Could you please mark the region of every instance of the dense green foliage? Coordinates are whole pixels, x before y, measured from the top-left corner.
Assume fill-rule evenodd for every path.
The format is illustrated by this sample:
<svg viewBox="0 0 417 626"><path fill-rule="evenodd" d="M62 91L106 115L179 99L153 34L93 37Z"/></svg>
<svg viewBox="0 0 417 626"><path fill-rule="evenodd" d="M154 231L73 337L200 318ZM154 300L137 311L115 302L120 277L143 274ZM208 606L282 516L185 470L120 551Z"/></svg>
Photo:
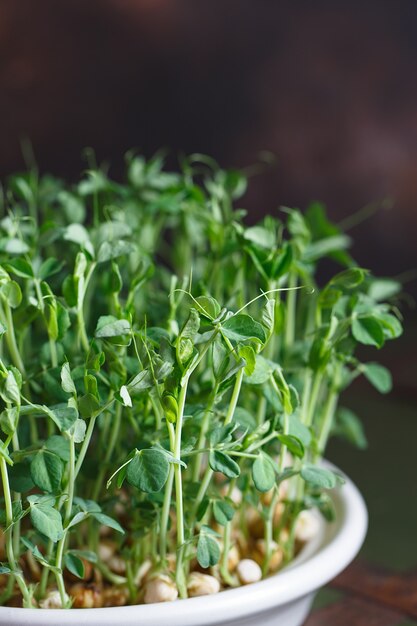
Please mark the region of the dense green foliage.
<svg viewBox="0 0 417 626"><path fill-rule="evenodd" d="M245 530L244 509L256 508L264 521L266 547L264 569L267 573L273 537L278 537L273 518L282 481L290 481L284 517L289 533L283 548L287 562L294 554L294 523L300 510L316 506L331 518L331 500L325 490L335 487L343 479L319 464L329 436L334 432L362 447L367 443L357 416L339 406L339 394L361 373L383 394L391 388L388 370L375 363L361 363L354 354L358 343L379 348L402 332L393 300L400 286L389 279L375 279L365 269L357 268L348 251L351 239L328 221L323 206L313 203L305 213L286 208L250 227L244 224L245 211L233 207L247 187L242 173L220 170L212 160L197 156L183 161L181 173L164 172L159 157L150 161L131 155L127 161L127 183L115 183L101 170L88 171L77 185L69 186L59 180L33 172L11 177L3 194L0 227L0 363L1 427L0 464L4 496L1 514L7 552L1 572L11 574L1 601L5 602L17 582L26 607L42 596L53 579L66 605L64 569L82 577L85 560L93 562L111 582L129 584L132 603L136 601L135 573L145 558L151 558L155 570L167 571L167 555L176 554L176 584L183 597L191 559L197 558L202 568L219 564L224 582L235 584L226 567L233 523ZM127 565L127 578L115 576L98 560L99 524L111 527ZM43 570L37 587L21 572L21 555L28 551ZM316 285L316 269L323 257L340 266L331 280L323 286ZM236 485L244 496L237 504L231 496Z"/></svg>

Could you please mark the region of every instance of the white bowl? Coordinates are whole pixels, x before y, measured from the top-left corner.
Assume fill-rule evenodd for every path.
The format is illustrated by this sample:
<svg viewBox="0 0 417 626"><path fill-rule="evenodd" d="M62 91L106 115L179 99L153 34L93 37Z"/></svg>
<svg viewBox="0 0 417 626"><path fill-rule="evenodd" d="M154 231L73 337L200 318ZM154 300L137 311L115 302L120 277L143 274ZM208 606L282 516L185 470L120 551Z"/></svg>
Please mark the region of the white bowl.
<svg viewBox="0 0 417 626"><path fill-rule="evenodd" d="M330 524L321 521L319 534L308 543L293 562L283 570L263 581L210 596L199 597L168 603L94 609L47 610L0 607L0 625L15 626L85 626L113 626L117 624L125 626L222 626L270 626L278 624L285 626L298 626L303 623L317 590L339 574L356 556L364 540L367 528L367 511L363 498L353 483L345 475L346 483L341 489L330 492L336 509L336 521Z"/></svg>

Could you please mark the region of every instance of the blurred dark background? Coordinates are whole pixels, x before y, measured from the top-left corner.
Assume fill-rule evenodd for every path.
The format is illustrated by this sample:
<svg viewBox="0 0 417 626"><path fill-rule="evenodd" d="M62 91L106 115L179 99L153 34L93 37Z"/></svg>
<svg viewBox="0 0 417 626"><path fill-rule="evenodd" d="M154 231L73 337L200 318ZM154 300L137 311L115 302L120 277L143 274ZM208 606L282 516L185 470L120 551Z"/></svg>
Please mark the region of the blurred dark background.
<svg viewBox="0 0 417 626"><path fill-rule="evenodd" d="M252 220L283 205L305 207L311 199L326 202L332 219L338 221L372 202L391 205L351 231L355 239L354 255L360 264L381 275L413 275L417 267L417 4L415 0L363 1L173 0L0 0L0 178L24 167L21 138L30 138L40 168L74 180L86 165L81 156L84 146L93 146L99 161L108 160L116 177L122 175L124 151L135 146L148 157L161 147L169 148L171 165L178 153L203 152L214 156L224 167L256 164L262 152L272 152L275 161L254 178L243 203ZM329 453L350 472L366 493L373 521L365 552L375 560L401 566L417 565L417 508L409 509L409 502L417 502L416 330L414 306L408 297L403 305L407 331L404 338L386 350L382 360L392 368L396 387L388 400L379 398L362 384L357 385L346 401L363 414L372 439L369 457L334 443ZM417 293L415 280L405 284L410 295Z"/></svg>

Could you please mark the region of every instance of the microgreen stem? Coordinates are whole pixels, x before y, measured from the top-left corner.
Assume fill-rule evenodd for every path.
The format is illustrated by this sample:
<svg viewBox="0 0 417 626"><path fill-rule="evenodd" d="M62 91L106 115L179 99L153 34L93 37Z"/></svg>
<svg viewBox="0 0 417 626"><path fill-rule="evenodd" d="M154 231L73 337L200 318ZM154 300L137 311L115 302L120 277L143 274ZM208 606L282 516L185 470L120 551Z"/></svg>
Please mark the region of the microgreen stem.
<svg viewBox="0 0 417 626"><path fill-rule="evenodd" d="M322 382L323 378L323 374L321 372L317 372L315 375L311 390L308 399L308 407L306 411L305 420L305 425L309 427L312 424L317 403Z"/></svg>
<svg viewBox="0 0 417 626"><path fill-rule="evenodd" d="M289 289L287 297L287 305L286 318L285 335L284 339L285 343L285 347L287 351L290 349L294 341L295 335L296 307L296 302L297 294L296 290L297 284L297 274L292 270L289 275Z"/></svg>
<svg viewBox="0 0 417 626"><path fill-rule="evenodd" d="M107 467L110 461L119 437L121 422L122 410L123 406L118 402L116 405L114 421L111 431L110 439L105 453L104 462L101 466L97 479L95 483L92 497L94 501L99 497L103 484L107 470Z"/></svg>
<svg viewBox="0 0 417 626"><path fill-rule="evenodd" d="M224 526L223 537L223 550L220 565L220 569L221 575L224 581L231 586L235 586L235 582L229 572L228 563L229 554L231 545L231 535L232 525L230 521ZM228 495L230 496L236 484L236 479L231 479L228 490Z"/></svg>
<svg viewBox="0 0 417 626"><path fill-rule="evenodd" d="M97 415L91 417L88 424L85 437L82 444L80 451L78 455L77 461L75 466L74 477L76 479L82 466L83 462L89 446L94 429L96 420L98 416Z"/></svg>
<svg viewBox="0 0 417 626"><path fill-rule="evenodd" d="M104 578L115 585L119 585L126 584L128 578L116 574L110 570L108 566L106 566L103 562L99 561L96 564L97 569L100 571Z"/></svg>
<svg viewBox="0 0 417 626"><path fill-rule="evenodd" d="M204 498L213 476L213 471L209 465L205 471L197 494L194 502L192 516L193 521L197 514L200 505Z"/></svg>
<svg viewBox="0 0 417 626"><path fill-rule="evenodd" d="M175 481L176 503L177 533L177 551L176 574L176 581L180 597L184 598L187 597L187 592L182 562L183 558L183 546L185 542L184 518L182 485L182 473L180 464L174 464L174 475ZM181 456L181 443L183 419L185 403L189 379L190 374L187 373L181 384L181 389L178 401L178 411L175 429L174 454L175 458L180 460Z"/></svg>
<svg viewBox="0 0 417 626"><path fill-rule="evenodd" d="M168 478L165 487L163 506L161 514L160 543L160 553L162 562L166 563L167 549L167 538L169 517L174 477L174 464L171 464L169 470ZM169 434L171 451L173 450L175 445L175 433L173 424L167 421L167 426Z"/></svg>
<svg viewBox="0 0 417 626"><path fill-rule="evenodd" d="M241 368L236 375L236 379L228 409L224 422L225 427L232 421L238 400L240 393L244 372L244 368Z"/></svg>
<svg viewBox="0 0 417 626"><path fill-rule="evenodd" d="M0 468L5 505L6 521L5 540L6 548L6 552L9 564L23 597L23 605L27 608L32 606L32 595L27 586L16 561L13 543L13 512L11 495L8 476L7 465L4 458L0 456Z"/></svg>
<svg viewBox="0 0 417 626"><path fill-rule="evenodd" d="M96 266L96 262L92 262L90 266L84 281L82 288L82 292L78 295L77 304L77 317L79 336L80 341L83 348L87 353L89 351L90 345L86 330L85 320L84 315L84 302L88 286Z"/></svg>
<svg viewBox="0 0 417 626"><path fill-rule="evenodd" d="M97 413L93 414L90 418L85 437L82 444L77 460L75 467L74 475L74 479L76 479L82 466L86 454L91 440L95 425L97 419L99 415L109 408L114 401L114 398L111 398Z"/></svg>
<svg viewBox="0 0 417 626"><path fill-rule="evenodd" d="M199 449L204 448L206 437L207 430L208 430L210 414L218 391L218 384L216 383L210 396L202 419L197 447ZM193 482L197 482L199 478L201 469L202 457L199 453L196 457L193 469L192 478Z"/></svg>
<svg viewBox="0 0 417 626"><path fill-rule="evenodd" d="M265 533L264 537L265 543L265 555L263 565L263 575L266 576L269 571L272 554L272 546L274 527L274 520L275 510L280 498L279 488L275 484L274 491L269 507L268 514L265 524ZM287 447L281 443L281 446L278 465L278 470L280 474L285 470L285 459ZM289 429L289 415L284 411L283 430L283 435L287 434Z"/></svg>
<svg viewBox="0 0 417 626"><path fill-rule="evenodd" d="M317 456L320 457L323 453L327 443L333 421L335 410L337 406L338 400L338 394L335 388L333 386L329 392L325 408L323 422L317 445Z"/></svg>
<svg viewBox="0 0 417 626"><path fill-rule="evenodd" d="M333 422L334 416L338 401L339 395L338 389L341 366L339 363L335 366L335 369L332 383L329 389L324 411L323 419L317 445L317 458L319 458L323 453L325 449L329 436Z"/></svg>
<svg viewBox="0 0 417 626"><path fill-rule="evenodd" d="M9 304L6 299L2 298L2 303L4 307L6 324L7 330L5 336L10 355L15 365L20 371L23 377L26 375L25 367L17 344L14 328L14 326L11 308Z"/></svg>
<svg viewBox="0 0 417 626"><path fill-rule="evenodd" d="M12 360L14 364L21 373L24 379L26 376L26 370L17 344L11 307L5 298L1 298L0 303L0 319L4 319L7 330L5 334L8 349ZM38 430L36 421L34 417L30 414L29 419L31 439L34 442L38 440ZM24 385L26 392L29 396L29 388L27 382Z"/></svg>
<svg viewBox="0 0 417 626"><path fill-rule="evenodd" d="M71 519L72 508L73 504L75 481L75 447L74 438L70 436L69 443L70 456L68 464L68 470L69 468L67 485L68 491L68 496L65 509L64 522L64 532L62 537L58 542L56 555L55 566L57 569L55 573L58 588L60 595L62 608L69 606L68 605L68 599L65 588L62 571L63 554L67 539L68 533L68 529L67 527Z"/></svg>

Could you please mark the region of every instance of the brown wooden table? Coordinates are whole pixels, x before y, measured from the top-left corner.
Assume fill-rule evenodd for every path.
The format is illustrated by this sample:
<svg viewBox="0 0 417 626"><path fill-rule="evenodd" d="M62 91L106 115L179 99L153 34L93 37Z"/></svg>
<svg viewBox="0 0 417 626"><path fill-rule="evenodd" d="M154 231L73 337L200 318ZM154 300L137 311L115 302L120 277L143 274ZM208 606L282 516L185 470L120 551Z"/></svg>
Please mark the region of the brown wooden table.
<svg viewBox="0 0 417 626"><path fill-rule="evenodd" d="M389 572L367 564L362 561L356 561L327 587L318 596L316 605L304 626L417 626L417 570L404 573L397 573Z"/></svg>

